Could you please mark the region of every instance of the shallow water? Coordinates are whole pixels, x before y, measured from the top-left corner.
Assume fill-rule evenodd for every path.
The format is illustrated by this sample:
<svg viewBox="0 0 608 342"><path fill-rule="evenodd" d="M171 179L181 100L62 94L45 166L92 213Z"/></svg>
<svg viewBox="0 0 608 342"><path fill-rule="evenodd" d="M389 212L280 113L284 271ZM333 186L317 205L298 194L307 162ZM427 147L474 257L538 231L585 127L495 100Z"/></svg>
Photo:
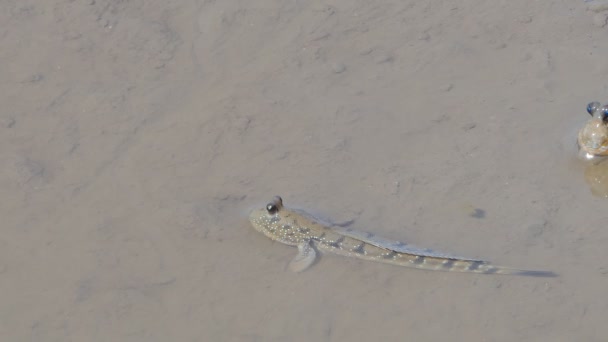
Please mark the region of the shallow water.
<svg viewBox="0 0 608 342"><path fill-rule="evenodd" d="M481 3L470 1L381 1L288 2L280 1L131 1L125 2L6 1L0 5L1 77L0 145L3 229L0 238L0 339L4 341L213 341L472 340L599 341L607 337L605 288L608 281L606 199L594 196L585 180L585 168L567 148L570 126L589 117L584 108L589 101L606 102L608 35L582 1ZM248 226L247 211L265 205L276 194L287 203L338 223L355 220L351 227L437 250L519 268L553 270L557 278L510 277L420 271L326 255L311 269L298 275L285 270L296 250L270 241Z"/></svg>

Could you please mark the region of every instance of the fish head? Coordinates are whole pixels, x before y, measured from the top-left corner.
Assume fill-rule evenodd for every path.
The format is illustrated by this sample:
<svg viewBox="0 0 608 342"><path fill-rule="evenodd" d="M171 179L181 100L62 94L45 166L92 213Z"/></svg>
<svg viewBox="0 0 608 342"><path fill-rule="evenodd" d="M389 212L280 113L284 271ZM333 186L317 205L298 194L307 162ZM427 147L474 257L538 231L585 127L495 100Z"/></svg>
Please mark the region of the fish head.
<svg viewBox="0 0 608 342"><path fill-rule="evenodd" d="M258 231L263 233L272 238L273 236L269 235L272 227L277 225L277 222L281 220L280 212L283 208L282 200L280 196L276 196L263 208L259 208L252 210L249 216L249 220L252 226Z"/></svg>
<svg viewBox="0 0 608 342"><path fill-rule="evenodd" d="M581 151L592 157L595 156L608 156L608 105L602 106L600 107L598 102L593 102L588 105L587 110L592 117L579 132L578 137L578 144Z"/></svg>

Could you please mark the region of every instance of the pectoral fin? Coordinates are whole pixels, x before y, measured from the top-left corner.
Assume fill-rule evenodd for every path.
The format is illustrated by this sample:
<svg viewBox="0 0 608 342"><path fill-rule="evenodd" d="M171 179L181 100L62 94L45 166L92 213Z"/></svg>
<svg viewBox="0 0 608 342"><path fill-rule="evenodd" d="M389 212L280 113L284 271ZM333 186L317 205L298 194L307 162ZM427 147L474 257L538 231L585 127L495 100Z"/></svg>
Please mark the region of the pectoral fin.
<svg viewBox="0 0 608 342"><path fill-rule="evenodd" d="M290 263L289 266L290 270L297 272L301 272L305 270L311 266L314 262L316 257L316 253L315 249L311 245L309 240L305 242L298 245L298 253Z"/></svg>

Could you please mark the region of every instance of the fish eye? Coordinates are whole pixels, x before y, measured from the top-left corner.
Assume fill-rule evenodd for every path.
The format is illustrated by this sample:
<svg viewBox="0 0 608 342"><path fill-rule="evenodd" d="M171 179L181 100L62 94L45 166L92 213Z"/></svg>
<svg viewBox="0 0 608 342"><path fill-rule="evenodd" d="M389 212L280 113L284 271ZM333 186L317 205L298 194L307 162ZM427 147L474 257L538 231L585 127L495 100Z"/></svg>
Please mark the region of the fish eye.
<svg viewBox="0 0 608 342"><path fill-rule="evenodd" d="M591 115L593 116L594 112L598 110L600 108L601 104L598 102L592 102L587 105L587 112Z"/></svg>
<svg viewBox="0 0 608 342"><path fill-rule="evenodd" d="M273 215L278 212L278 208L279 209L277 205L273 203L268 203L270 204L267 204L266 208L269 214Z"/></svg>
<svg viewBox="0 0 608 342"><path fill-rule="evenodd" d="M266 209L270 215L273 215L277 213L283 206L282 202L282 198L279 196L275 196L271 202L267 204Z"/></svg>
<svg viewBox="0 0 608 342"><path fill-rule="evenodd" d="M601 108L602 118L602 119L604 122L608 122L608 105L606 105Z"/></svg>

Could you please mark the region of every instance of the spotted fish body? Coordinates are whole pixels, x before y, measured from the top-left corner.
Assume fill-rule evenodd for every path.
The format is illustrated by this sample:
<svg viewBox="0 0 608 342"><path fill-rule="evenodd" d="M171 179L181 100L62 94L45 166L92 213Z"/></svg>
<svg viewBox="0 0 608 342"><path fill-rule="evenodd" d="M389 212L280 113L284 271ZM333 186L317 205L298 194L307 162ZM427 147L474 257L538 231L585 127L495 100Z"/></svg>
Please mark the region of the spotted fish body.
<svg viewBox="0 0 608 342"><path fill-rule="evenodd" d="M485 274L505 274L547 277L557 276L552 272L522 270L492 265L485 261L455 256L439 253L426 249L417 248L404 243L377 237L373 234L361 232L346 228L324 224L305 212L284 207L280 197L276 196L265 208L251 211L249 219L253 227L271 239L287 245L298 247L298 253L289 265L292 270L298 272L303 271L314 263L317 251L325 252L372 261L427 270L433 270L480 273Z"/></svg>
<svg viewBox="0 0 608 342"><path fill-rule="evenodd" d="M601 161L608 157L608 105L603 106L598 102L592 102L587 105L587 112L591 115L591 119L580 130L578 134L579 157L580 157L584 160L594 160Z"/></svg>

